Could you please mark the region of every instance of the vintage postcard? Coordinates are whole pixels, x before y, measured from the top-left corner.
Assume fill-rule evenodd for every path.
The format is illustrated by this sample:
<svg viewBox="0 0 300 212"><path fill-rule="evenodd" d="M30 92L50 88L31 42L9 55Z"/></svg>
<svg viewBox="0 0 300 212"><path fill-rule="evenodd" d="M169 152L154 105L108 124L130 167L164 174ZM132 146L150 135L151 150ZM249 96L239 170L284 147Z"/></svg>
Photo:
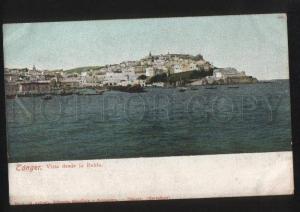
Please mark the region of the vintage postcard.
<svg viewBox="0 0 300 212"><path fill-rule="evenodd" d="M3 25L7 132L10 205L28 204L152 200L247 196L290 195L294 193L289 80L287 26L287 18L285 14L158 18L7 24Z"/></svg>

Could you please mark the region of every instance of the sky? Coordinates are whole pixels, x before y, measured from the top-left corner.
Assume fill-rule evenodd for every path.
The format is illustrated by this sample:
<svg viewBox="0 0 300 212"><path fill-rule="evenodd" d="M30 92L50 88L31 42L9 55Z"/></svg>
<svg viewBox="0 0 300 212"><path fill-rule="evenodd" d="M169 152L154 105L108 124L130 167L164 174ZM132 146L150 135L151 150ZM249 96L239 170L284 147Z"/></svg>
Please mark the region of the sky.
<svg viewBox="0 0 300 212"><path fill-rule="evenodd" d="M224 16L169 18L130 19L64 22L29 23L13 24L3 24L4 64L6 68L31 68L34 64L37 69L68 69L77 67L99 65L113 64L129 60L138 60L146 56L150 53L155 54L180 53L195 55L200 54L207 60L217 67L233 67L240 71L245 71L247 75L252 75L260 80L279 79L288 79L288 60L287 19L285 14L267 14L262 15L246 15Z"/></svg>

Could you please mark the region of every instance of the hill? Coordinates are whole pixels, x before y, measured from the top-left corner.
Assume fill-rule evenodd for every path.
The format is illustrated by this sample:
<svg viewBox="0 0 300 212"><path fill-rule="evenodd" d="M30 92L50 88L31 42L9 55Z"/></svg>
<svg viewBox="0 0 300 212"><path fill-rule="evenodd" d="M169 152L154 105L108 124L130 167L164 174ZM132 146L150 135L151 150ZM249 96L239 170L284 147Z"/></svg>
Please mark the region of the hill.
<svg viewBox="0 0 300 212"><path fill-rule="evenodd" d="M66 70L63 72L70 74L76 73L81 74L83 72L90 71L88 70L93 70L101 68L101 66L87 66L83 67L79 67L71 69Z"/></svg>
<svg viewBox="0 0 300 212"><path fill-rule="evenodd" d="M207 76L211 76L213 75L213 71L212 69L208 71L204 71L196 70L183 72L171 74L169 76L165 73L159 74L152 77L147 80L149 82L147 83L162 82L168 82L171 84L175 84L178 82L182 82L187 83L191 81L191 80L200 79L201 79Z"/></svg>

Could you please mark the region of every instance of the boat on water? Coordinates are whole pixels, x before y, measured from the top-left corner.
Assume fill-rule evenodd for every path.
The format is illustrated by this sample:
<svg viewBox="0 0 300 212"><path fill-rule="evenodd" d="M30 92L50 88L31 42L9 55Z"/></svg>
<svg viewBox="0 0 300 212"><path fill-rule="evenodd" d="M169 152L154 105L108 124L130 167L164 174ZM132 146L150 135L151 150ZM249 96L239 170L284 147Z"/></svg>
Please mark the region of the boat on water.
<svg viewBox="0 0 300 212"><path fill-rule="evenodd" d="M205 89L217 89L217 87L215 86L206 86Z"/></svg>
<svg viewBox="0 0 300 212"><path fill-rule="evenodd" d="M52 99L52 96L50 95L47 95L40 97L44 100L48 100Z"/></svg>
<svg viewBox="0 0 300 212"><path fill-rule="evenodd" d="M79 95L101 95L103 94L105 90L90 89L85 89L77 93Z"/></svg>
<svg viewBox="0 0 300 212"><path fill-rule="evenodd" d="M16 95L6 95L6 98L9 99L14 99L18 96Z"/></svg>
<svg viewBox="0 0 300 212"><path fill-rule="evenodd" d="M229 86L226 88L233 89L239 88L239 86Z"/></svg>
<svg viewBox="0 0 300 212"><path fill-rule="evenodd" d="M72 95L74 93L70 92L63 92L58 95L65 96Z"/></svg>
<svg viewBox="0 0 300 212"><path fill-rule="evenodd" d="M184 92L188 89L184 87L182 87L177 89L179 90L177 91L182 92Z"/></svg>
<svg viewBox="0 0 300 212"><path fill-rule="evenodd" d="M196 87L192 87L189 89L194 90L198 90L198 88Z"/></svg>
<svg viewBox="0 0 300 212"><path fill-rule="evenodd" d="M19 93L18 92L17 97L36 97L43 96L46 94L42 93Z"/></svg>
<svg viewBox="0 0 300 212"><path fill-rule="evenodd" d="M96 89L96 93L99 95L103 94L106 90L102 90L104 89L100 90Z"/></svg>
<svg viewBox="0 0 300 212"><path fill-rule="evenodd" d="M61 90L57 92L58 95L63 96L73 95L75 93L71 90Z"/></svg>
<svg viewBox="0 0 300 212"><path fill-rule="evenodd" d="M98 95L100 94L92 93L84 93L86 94L81 94L86 96L93 95Z"/></svg>
<svg viewBox="0 0 300 212"><path fill-rule="evenodd" d="M137 84L139 85L127 86L112 86L107 89L112 90L118 91L132 93L138 93L145 92L144 88L141 85Z"/></svg>

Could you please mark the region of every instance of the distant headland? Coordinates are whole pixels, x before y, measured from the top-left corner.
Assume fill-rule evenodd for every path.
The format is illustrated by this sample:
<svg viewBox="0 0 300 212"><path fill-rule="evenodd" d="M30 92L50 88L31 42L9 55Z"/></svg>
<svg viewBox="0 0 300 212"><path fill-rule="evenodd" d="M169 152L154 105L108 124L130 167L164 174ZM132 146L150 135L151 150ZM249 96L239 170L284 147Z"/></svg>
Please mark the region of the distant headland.
<svg viewBox="0 0 300 212"><path fill-rule="evenodd" d="M66 93L74 93L73 89L88 88L110 88L114 89L119 88L122 90L131 90L122 88L134 87L141 88L148 86L157 87L168 87L185 86L208 85L236 84L257 83L258 81L255 77L246 75L245 71L239 71L232 67L222 68L216 67L209 62L205 60L201 54L196 55L182 54L169 54L152 55L151 52L147 56L139 60L133 61L125 61L118 64L110 64L102 66L92 66L82 67L66 70L61 69L53 70L40 70L34 66L31 68L17 68L11 69L5 68L6 94L10 96L18 95L39 94L45 94L57 92Z"/></svg>

